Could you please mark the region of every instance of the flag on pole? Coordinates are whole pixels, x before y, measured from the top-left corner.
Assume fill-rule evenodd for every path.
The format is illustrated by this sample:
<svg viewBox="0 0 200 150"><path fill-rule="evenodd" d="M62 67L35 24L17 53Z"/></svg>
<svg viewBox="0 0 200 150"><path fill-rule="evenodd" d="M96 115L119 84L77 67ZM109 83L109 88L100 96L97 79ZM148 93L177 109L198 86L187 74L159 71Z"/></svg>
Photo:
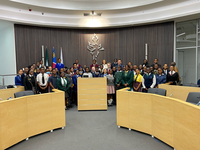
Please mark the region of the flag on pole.
<svg viewBox="0 0 200 150"><path fill-rule="evenodd" d="M64 64L63 61L63 56L62 52L62 48L61 46L61 51L60 55L61 63Z"/></svg>
<svg viewBox="0 0 200 150"><path fill-rule="evenodd" d="M55 52L55 48L53 46L53 68L55 68L56 62Z"/></svg>
<svg viewBox="0 0 200 150"><path fill-rule="evenodd" d="M48 55L47 46L46 48L46 53L45 62L45 66L48 67L49 66Z"/></svg>

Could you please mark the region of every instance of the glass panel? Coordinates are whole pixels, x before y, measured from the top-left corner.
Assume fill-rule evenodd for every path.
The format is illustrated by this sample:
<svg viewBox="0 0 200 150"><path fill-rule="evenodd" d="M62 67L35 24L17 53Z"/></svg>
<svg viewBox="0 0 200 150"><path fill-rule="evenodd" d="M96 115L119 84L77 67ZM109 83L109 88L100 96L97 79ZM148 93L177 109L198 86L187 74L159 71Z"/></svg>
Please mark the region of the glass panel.
<svg viewBox="0 0 200 150"><path fill-rule="evenodd" d="M189 21L177 23L176 32L176 46L177 48L184 47L189 47L196 46L196 26L197 20L191 20L193 21Z"/></svg>
<svg viewBox="0 0 200 150"><path fill-rule="evenodd" d="M181 78L182 82L180 83L185 84L195 84L197 83L196 78L196 48L194 48L190 49L178 50L178 64L179 74Z"/></svg>

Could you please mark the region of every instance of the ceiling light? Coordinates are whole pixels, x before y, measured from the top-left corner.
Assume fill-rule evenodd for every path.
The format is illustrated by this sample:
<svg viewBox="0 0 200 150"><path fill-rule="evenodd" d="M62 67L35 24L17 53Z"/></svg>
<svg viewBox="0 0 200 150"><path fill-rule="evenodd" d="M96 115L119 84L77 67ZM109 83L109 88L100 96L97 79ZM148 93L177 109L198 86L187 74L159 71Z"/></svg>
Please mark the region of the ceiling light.
<svg viewBox="0 0 200 150"><path fill-rule="evenodd" d="M101 27L101 23L96 19L92 19L87 22L87 27Z"/></svg>
<svg viewBox="0 0 200 150"><path fill-rule="evenodd" d="M182 33L176 36L177 37L179 37L187 33L184 33L186 32Z"/></svg>

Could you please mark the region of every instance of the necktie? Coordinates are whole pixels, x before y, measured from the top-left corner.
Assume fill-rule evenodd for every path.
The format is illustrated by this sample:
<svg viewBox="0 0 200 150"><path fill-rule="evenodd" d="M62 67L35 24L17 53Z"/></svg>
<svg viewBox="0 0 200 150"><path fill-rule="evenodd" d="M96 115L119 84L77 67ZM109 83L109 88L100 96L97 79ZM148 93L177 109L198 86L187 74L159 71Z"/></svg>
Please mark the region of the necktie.
<svg viewBox="0 0 200 150"><path fill-rule="evenodd" d="M43 74L42 76L42 83L44 84L45 83L44 76Z"/></svg>

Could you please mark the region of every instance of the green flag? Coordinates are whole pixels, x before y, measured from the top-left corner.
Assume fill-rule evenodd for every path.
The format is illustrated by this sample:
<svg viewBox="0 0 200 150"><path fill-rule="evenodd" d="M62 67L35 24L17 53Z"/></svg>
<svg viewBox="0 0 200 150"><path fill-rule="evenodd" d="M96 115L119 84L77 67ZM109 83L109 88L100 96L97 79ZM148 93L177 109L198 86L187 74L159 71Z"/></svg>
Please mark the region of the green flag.
<svg viewBox="0 0 200 150"><path fill-rule="evenodd" d="M48 59L48 55L47 46L46 48L46 55L45 62L45 66L48 67L49 65L49 64L48 61L49 63Z"/></svg>

